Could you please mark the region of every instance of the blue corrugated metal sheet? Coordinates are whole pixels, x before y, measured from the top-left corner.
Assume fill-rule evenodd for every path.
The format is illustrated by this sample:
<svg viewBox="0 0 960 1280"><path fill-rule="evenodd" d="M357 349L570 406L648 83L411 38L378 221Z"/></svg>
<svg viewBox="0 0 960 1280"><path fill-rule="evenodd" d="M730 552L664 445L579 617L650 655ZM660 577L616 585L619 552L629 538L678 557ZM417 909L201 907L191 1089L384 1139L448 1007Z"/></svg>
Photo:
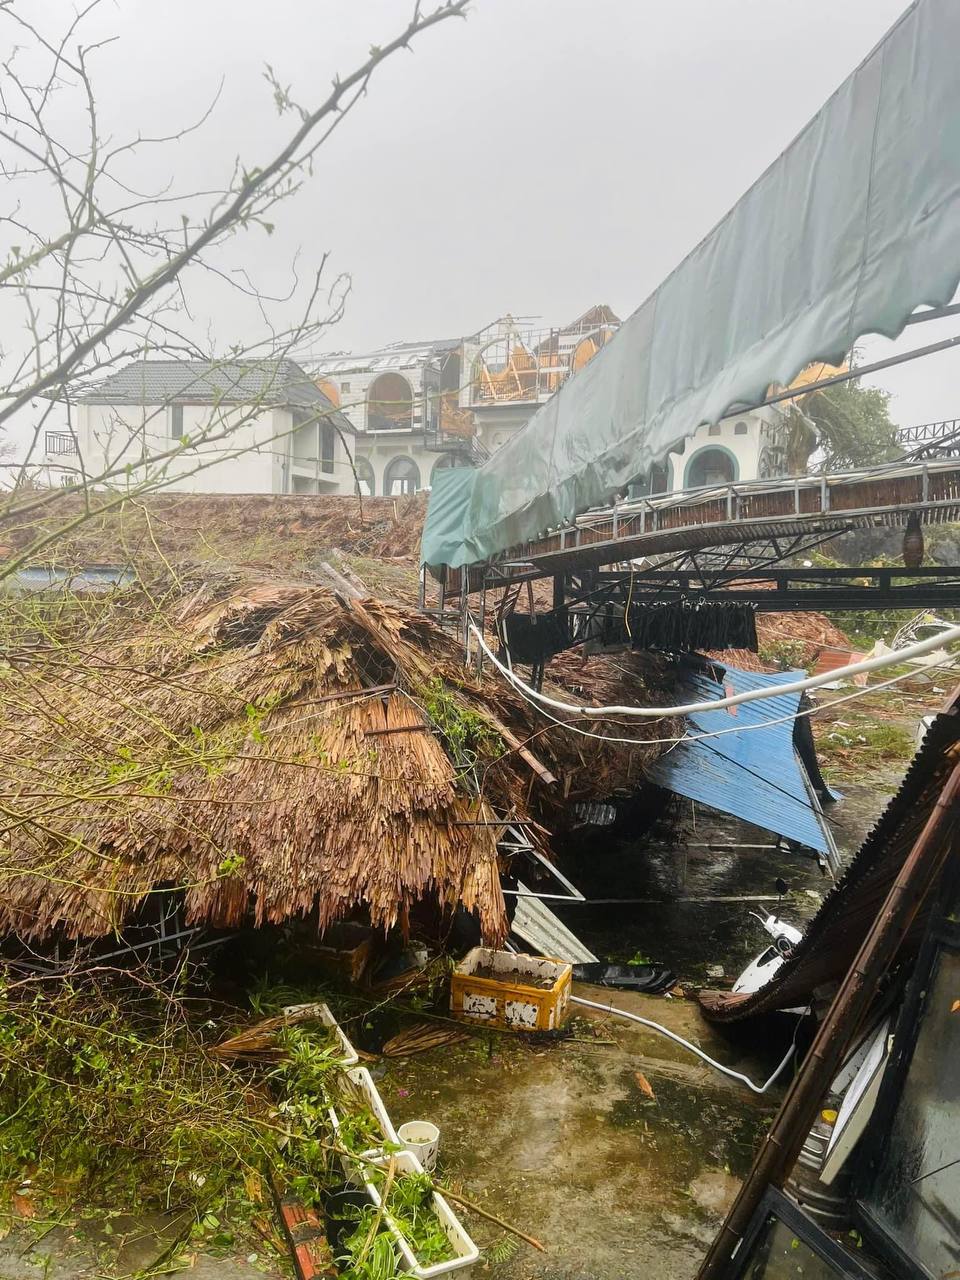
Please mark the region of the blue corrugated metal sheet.
<svg viewBox="0 0 960 1280"><path fill-rule="evenodd" d="M689 717L686 731L691 735L735 729L710 738L688 737L661 757L647 770L649 779L663 787L823 853L830 851L820 815L815 811L793 744L793 726L801 695L796 693L776 696L719 711L708 712ZM682 686L683 702L712 700L758 688L769 688L801 678L804 672L757 673L726 667L723 686L699 671L686 674Z"/></svg>

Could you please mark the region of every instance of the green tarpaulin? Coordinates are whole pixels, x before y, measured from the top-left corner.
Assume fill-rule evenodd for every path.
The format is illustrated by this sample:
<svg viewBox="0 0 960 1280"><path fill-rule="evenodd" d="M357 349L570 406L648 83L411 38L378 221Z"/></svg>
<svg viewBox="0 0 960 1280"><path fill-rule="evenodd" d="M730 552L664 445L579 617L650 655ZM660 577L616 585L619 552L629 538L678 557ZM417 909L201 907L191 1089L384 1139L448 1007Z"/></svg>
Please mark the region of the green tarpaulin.
<svg viewBox="0 0 960 1280"><path fill-rule="evenodd" d="M811 360L840 361L865 332L895 337L917 305L945 305L956 292L960 269L960 0L917 0L787 149L590 362L535 414L528 425L478 469L438 472L423 537L423 559L432 566L474 564L562 525L592 506L604 504L701 423L716 421L734 406L760 402L772 382L787 384Z"/></svg>

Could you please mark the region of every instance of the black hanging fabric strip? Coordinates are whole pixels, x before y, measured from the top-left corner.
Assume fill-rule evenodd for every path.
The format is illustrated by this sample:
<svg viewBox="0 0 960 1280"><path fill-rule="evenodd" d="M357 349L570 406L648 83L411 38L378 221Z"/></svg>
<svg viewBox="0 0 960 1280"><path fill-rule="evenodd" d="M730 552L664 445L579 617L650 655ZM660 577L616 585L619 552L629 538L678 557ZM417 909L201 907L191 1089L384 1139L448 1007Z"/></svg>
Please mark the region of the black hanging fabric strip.
<svg viewBox="0 0 960 1280"><path fill-rule="evenodd" d="M745 649L756 652L758 647L755 610L751 605L717 602L685 601L650 604L635 604L630 613L631 644L634 648L680 652L701 650Z"/></svg>

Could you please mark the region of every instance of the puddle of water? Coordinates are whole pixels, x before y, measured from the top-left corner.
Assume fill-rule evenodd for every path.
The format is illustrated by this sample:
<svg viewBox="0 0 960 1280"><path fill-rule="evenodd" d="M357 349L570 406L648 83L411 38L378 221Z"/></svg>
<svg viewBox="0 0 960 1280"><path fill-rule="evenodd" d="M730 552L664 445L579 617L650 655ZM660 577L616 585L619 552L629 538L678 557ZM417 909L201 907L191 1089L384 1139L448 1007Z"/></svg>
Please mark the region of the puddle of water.
<svg viewBox="0 0 960 1280"><path fill-rule="evenodd" d="M721 1169L736 1178L743 1178L749 1170L759 1140L769 1120L769 1115L752 1107L731 1107L731 1098L659 1077L655 1085L656 1101L652 1102L638 1090L627 1071L623 1075L624 1096L612 1105L606 1118L614 1128L633 1130L641 1138L637 1154L638 1162L648 1161L662 1168L664 1179L678 1189L691 1183L707 1168Z"/></svg>

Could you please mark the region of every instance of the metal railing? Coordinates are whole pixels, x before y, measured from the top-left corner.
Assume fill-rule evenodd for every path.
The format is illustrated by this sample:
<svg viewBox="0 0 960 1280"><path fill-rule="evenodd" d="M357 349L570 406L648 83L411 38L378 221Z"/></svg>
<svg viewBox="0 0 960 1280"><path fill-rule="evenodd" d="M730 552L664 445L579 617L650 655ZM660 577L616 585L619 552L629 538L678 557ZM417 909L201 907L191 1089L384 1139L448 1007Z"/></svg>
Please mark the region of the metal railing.
<svg viewBox="0 0 960 1280"><path fill-rule="evenodd" d="M899 444L914 444L931 442L960 433L960 419L955 419L918 425L898 429L895 436Z"/></svg>
<svg viewBox="0 0 960 1280"><path fill-rule="evenodd" d="M76 437L70 432L53 431L47 430L45 434L45 451L47 455L57 456L78 455L78 448Z"/></svg>

